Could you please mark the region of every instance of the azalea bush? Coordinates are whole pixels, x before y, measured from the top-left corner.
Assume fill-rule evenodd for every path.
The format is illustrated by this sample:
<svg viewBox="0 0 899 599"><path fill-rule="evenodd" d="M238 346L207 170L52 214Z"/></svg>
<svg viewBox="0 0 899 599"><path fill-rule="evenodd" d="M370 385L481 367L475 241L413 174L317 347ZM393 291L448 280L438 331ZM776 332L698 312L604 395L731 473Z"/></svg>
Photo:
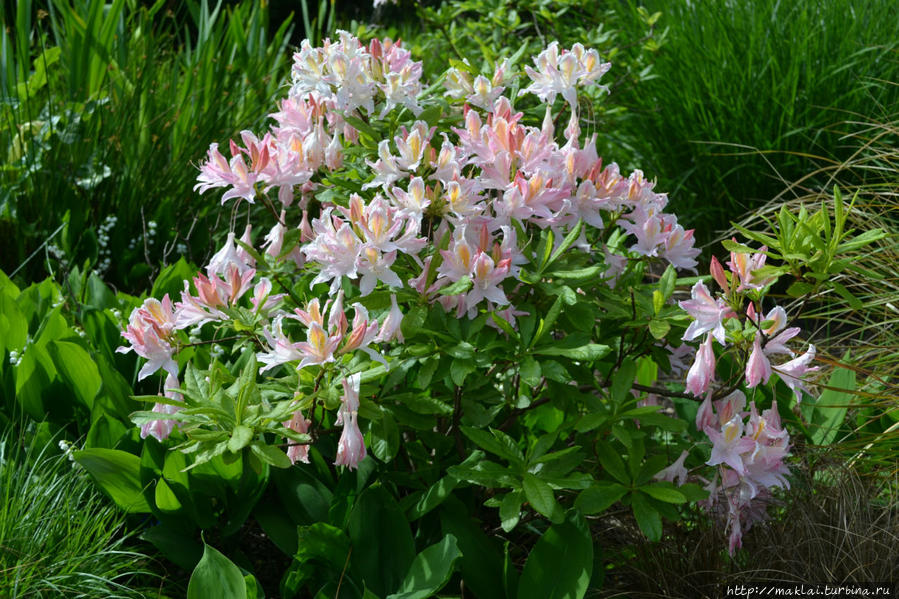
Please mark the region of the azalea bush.
<svg viewBox="0 0 899 599"><path fill-rule="evenodd" d="M790 437L779 415L803 400L815 353L773 298L780 276L803 277L831 269L850 232L829 225L795 224L788 246L754 248L732 241L727 271L714 259L710 277L698 275L693 235L667 210L668 200L641 171L624 174L596 154L596 136L581 135L583 106L605 90L599 81L610 68L593 49L552 43L532 59L500 58L484 72L459 62L436 82L421 81L422 67L399 42L374 39L368 45L344 31L318 48L305 41L295 56L288 96L280 100L265 133L243 132L224 155L215 142L201 166L196 191L219 198L230 226L221 248L198 274L180 262L162 273L154 296L130 313L119 352L142 357L137 386L149 409L131 415L144 440L139 456L121 449L89 448L74 454L121 506L133 512L152 513L157 523L143 535L176 562L194 570L189 593L208 594L223 580L256 593L252 561L237 548L251 517L289 558L279 584L284 597L318 592L356 596L429 596L454 580L478 596L545 597L551 589L578 597L602 583L588 522L619 502L650 540L663 538L662 519L678 521L698 502L721 522L733 554L749 526L763 518L771 489L788 487ZM801 251L815 251L827 243L829 259L801 261Z"/></svg>

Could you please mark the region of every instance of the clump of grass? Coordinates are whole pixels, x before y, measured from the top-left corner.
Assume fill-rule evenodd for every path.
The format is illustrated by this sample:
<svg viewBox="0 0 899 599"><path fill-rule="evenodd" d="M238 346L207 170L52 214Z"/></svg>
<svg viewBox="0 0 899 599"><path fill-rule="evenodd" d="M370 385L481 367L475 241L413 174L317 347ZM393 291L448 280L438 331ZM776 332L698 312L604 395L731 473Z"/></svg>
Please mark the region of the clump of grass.
<svg viewBox="0 0 899 599"><path fill-rule="evenodd" d="M744 547L733 559L727 555L724 531L701 518L690 526L672 526L661 543L651 544L634 535L626 546L606 546L606 555L625 556L599 596L636 598L675 597L722 597L726 585L780 583L845 583L896 580L899 570L895 557L899 551L899 496L859 476L854 469L831 465L826 476L816 475L806 468L797 468L792 487L779 506L772 509L775 517L754 527L743 537Z"/></svg>
<svg viewBox="0 0 899 599"><path fill-rule="evenodd" d="M163 1L147 6L132 2L96 0L52 1L39 10L36 2L22 0L11 12L0 11L0 150L5 165L0 171L0 268L11 273L63 222L67 225L53 241L68 266L90 264L115 285L139 291L146 287L157 267L187 252L199 261L210 247L210 231L220 212L215 202L193 193L197 170L211 141L223 141L261 123L273 107L289 67L290 17L270 31L267 3L246 1L225 5L191 0L179 4L178 12L165 10ZM50 273L44 262L55 259L51 250L47 260L33 259L24 270L25 280L38 280Z"/></svg>
<svg viewBox="0 0 899 599"><path fill-rule="evenodd" d="M131 598L161 596L159 590L144 588L153 581L160 582L159 577L148 569L152 558L127 548L129 536L124 530L124 516L96 490L84 472L74 468L64 455L51 455L46 451L27 450L17 445L13 432L9 429L0 434L0 597L73 597L112 597Z"/></svg>
<svg viewBox="0 0 899 599"><path fill-rule="evenodd" d="M664 46L655 54L654 78L632 88L622 88L623 102L635 110L627 126L648 177L658 176L683 221L693 227L702 241L711 240L714 230L726 229L734 215L759 207L779 192L785 181L794 181L815 169L808 156L823 156L837 164L852 157L855 147L841 139L841 131L829 127L835 120L863 114L882 121L899 106L899 86L888 82L899 81L899 40L896 36L894 4L891 0L807 2L782 2L778 0L731 0L715 3L678 0L674 2L646 1L647 9L663 11L658 27L667 29Z"/></svg>

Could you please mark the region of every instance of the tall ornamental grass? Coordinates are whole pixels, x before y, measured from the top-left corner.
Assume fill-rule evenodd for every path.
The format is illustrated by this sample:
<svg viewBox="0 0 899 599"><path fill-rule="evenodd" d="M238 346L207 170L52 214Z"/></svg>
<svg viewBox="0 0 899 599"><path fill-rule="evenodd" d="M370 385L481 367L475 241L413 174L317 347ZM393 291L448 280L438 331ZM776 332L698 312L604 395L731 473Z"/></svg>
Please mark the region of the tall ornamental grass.
<svg viewBox="0 0 899 599"><path fill-rule="evenodd" d="M899 93L899 62L895 4L887 0L853 1L783 2L776 0L728 0L724 2L645 2L649 11L664 11L657 26L667 33L653 64L656 77L636 87L621 90L634 116L626 123L647 175L657 176L680 211L689 215L703 241L713 238L710 231L727 229L730 220L775 196L787 182L799 179L812 169L809 156L823 156L838 163L850 158L854 150L830 124L862 114L883 120L897 108ZM632 23L639 23L634 3L624 11L632 11ZM816 177L807 183L822 183L824 179Z"/></svg>
<svg viewBox="0 0 899 599"><path fill-rule="evenodd" d="M134 1L56 0L43 6L27 1L17 3L14 11L4 12L0 40L0 151L5 159L0 178L0 268L11 273L38 249L23 271L29 280L38 280L50 269L46 262L60 257L64 267L86 263L117 284L135 288L147 287L152 264L165 263L169 255L205 251L212 223L206 223L207 209L192 200L193 172L187 165L203 157L205 139L235 135L240 128L261 120L287 69L287 45L292 25L289 18L270 34L267 5L249 1L227 6L192 0L181 5L179 14L169 11L161 0L148 6Z"/></svg>
<svg viewBox="0 0 899 599"><path fill-rule="evenodd" d="M740 225L750 228L764 226L765 219L772 220L783 207L795 213L801 205L814 206L827 197L814 182L820 180L829 185L838 185L846 196L855 197L855 208L850 214L850 225L858 231L880 229L888 233L882 239L850 256L857 269L848 269L836 274L831 280L839 286L793 301L791 308L803 308L803 316L814 336L821 340L822 355L832 364L849 362L859 384L856 391L844 401L847 415L834 441L842 459L861 468L863 472L887 476L897 471L896 450L899 443L899 389L897 385L899 342L896 325L899 320L899 282L896 272L899 255L899 153L896 142L899 137L899 111L886 119L860 118L835 124L831 129L842 133L840 142L851 151L850 157L840 162L818 159L814 170L793 182L768 204L740 221Z"/></svg>

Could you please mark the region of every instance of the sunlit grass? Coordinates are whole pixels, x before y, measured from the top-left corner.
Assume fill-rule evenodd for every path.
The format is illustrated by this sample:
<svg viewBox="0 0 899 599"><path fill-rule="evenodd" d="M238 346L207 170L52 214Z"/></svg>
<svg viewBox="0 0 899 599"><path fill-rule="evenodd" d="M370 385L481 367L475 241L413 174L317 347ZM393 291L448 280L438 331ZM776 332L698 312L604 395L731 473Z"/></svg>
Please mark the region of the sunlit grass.
<svg viewBox="0 0 899 599"><path fill-rule="evenodd" d="M652 79L621 91L634 114L626 123L648 176L660 178L659 188L669 191L672 203L685 224L697 228L698 238L708 241L737 215L763 205L788 183L809 175L809 182L823 183L827 180L815 172L815 155L838 164L852 157L857 145L843 138L844 131L830 124L863 115L882 123L899 105L899 87L890 82L899 81L899 60L894 3L888 0L808 2L730 0L712 3L680 0L673 2L645 2L650 11L662 11L658 27L667 29L664 46L656 53Z"/></svg>
<svg viewBox="0 0 899 599"><path fill-rule="evenodd" d="M10 429L0 433L0 598L82 597L158 597L160 592L142 587L160 579L148 569L152 559L128 548L124 517L96 488L85 473L74 468L64 455L53 455L35 448L22 448Z"/></svg>

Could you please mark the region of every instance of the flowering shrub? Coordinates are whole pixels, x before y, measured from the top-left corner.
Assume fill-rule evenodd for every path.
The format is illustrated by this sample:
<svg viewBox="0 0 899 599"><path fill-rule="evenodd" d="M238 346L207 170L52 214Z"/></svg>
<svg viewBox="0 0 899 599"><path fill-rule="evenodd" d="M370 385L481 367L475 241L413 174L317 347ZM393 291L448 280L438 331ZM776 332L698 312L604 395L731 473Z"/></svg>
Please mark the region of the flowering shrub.
<svg viewBox="0 0 899 599"><path fill-rule="evenodd" d="M596 134L582 136L578 97L611 68L592 49L551 44L521 71L511 59L482 74L459 62L446 73L442 87L421 82L421 67L398 42L373 40L367 47L344 31L317 49L305 41L294 59L291 87L262 137L245 130L224 156L213 143L198 177L198 192L221 191L221 204L231 203L231 232L203 271L184 283L179 301L149 298L130 316L123 349L147 359L138 378L165 371L164 394L145 397L155 409L132 415L143 436L174 440L177 460L155 454L158 483L176 470L242 468L249 482L243 519L264 491L270 467L303 470L302 479L331 489L317 518L305 502L298 535L324 535L329 546L346 548L365 543L373 514L402 515L391 531L402 545L391 563L342 554L337 572L309 570L304 561L323 558L297 549L298 536L284 541L295 561L281 590L335 584L345 557L357 587L382 595L407 586L419 560L459 561L459 572L481 597L515 593L481 555L452 522L459 509L496 521L505 534L528 538L522 520L556 532L538 540L524 569L517 597L542 596L540 573L557 543L582 547L572 575L553 582L582 597L593 568L592 545L584 515L599 514L618 501L630 507L641 530L652 540L662 537L661 517L680 519L679 505L696 501L726 516L732 553L740 544L741 534L760 518L772 487L787 487L789 440L770 392L778 378L801 400L815 347L798 357L789 346L799 334L782 307L769 305L768 293L782 271L764 264L770 252L733 244L728 274L715 259L710 272L722 293L714 298L702 278L678 278L677 271L697 271L693 236L667 211L668 198L638 171L626 175L596 155ZM438 516L442 539L415 557L408 523ZM162 518L188 510L188 494L160 509L158 492L147 503ZM703 340L689 369L684 361L694 350L680 341ZM674 301L679 286L691 285L691 300ZM358 494L374 471L380 481ZM285 477L271 474L283 495ZM772 365L779 354L793 359Z"/></svg>

